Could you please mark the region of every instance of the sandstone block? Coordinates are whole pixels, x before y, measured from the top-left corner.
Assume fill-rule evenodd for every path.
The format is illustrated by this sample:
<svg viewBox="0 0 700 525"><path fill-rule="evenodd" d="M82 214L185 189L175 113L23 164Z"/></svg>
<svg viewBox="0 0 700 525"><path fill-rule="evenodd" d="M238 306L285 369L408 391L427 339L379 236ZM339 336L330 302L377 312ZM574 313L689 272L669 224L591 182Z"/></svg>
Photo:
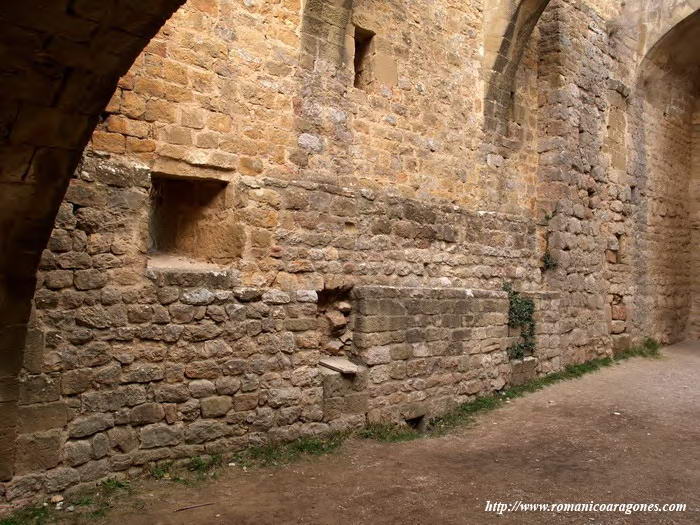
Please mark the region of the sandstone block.
<svg viewBox="0 0 700 525"><path fill-rule="evenodd" d="M164 410L161 404L155 403L145 403L132 408L131 410L129 418L130 423L134 425L141 425L158 422L164 418Z"/></svg>
<svg viewBox="0 0 700 525"><path fill-rule="evenodd" d="M193 379L214 379L220 376L221 372L218 364L214 361L197 361L186 365L185 372L186 377Z"/></svg>
<svg viewBox="0 0 700 525"><path fill-rule="evenodd" d="M43 471L54 467L58 465L60 461L60 449L63 442L60 431L55 430L47 432L21 435L17 438L16 447L15 468L16 474L24 474L32 472Z"/></svg>
<svg viewBox="0 0 700 525"><path fill-rule="evenodd" d="M58 492L63 490L70 486L80 482L80 476L77 470L72 468L62 467L48 471L45 478L45 488L48 493Z"/></svg>
<svg viewBox="0 0 700 525"><path fill-rule="evenodd" d="M94 371L89 368L82 368L84 369L71 370L63 373L61 380L61 387L63 395L69 395L84 392L91 387Z"/></svg>
<svg viewBox="0 0 700 525"><path fill-rule="evenodd" d="M187 401L190 397L190 390L185 384L180 383L176 384L162 384L157 386L155 390L155 398L157 402L176 403L181 403Z"/></svg>
<svg viewBox="0 0 700 525"><path fill-rule="evenodd" d="M208 380L196 380L190 382L188 386L192 397L198 398L207 397L213 395L216 391L215 384Z"/></svg>
<svg viewBox="0 0 700 525"><path fill-rule="evenodd" d="M224 376L216 379L215 384L216 390L218 394L223 395L233 395L240 389L241 385L241 380L235 377L228 376Z"/></svg>
<svg viewBox="0 0 700 525"><path fill-rule="evenodd" d="M277 305L290 303L291 299L290 295L285 292L277 290L269 290L263 294L262 299L264 303L271 304L275 304Z"/></svg>
<svg viewBox="0 0 700 525"><path fill-rule="evenodd" d="M242 394L238 393L240 394L235 395L233 399L234 409L236 412L252 410L258 406L259 398L258 394Z"/></svg>
<svg viewBox="0 0 700 525"><path fill-rule="evenodd" d="M158 381L163 379L164 373L162 365L147 363L143 363L141 364L134 364L123 369L122 374L122 382L129 383L145 383L153 381Z"/></svg>
<svg viewBox="0 0 700 525"><path fill-rule="evenodd" d="M200 400L202 417L208 418L225 416L232 406L232 399L227 396L212 396Z"/></svg>
<svg viewBox="0 0 700 525"><path fill-rule="evenodd" d="M68 412L66 403L59 401L51 403L25 406L20 406L18 409L19 433L23 434L54 429L63 427L66 423L68 418Z"/></svg>
<svg viewBox="0 0 700 525"><path fill-rule="evenodd" d="M96 480L107 476L110 470L109 467L109 461L106 459L95 461L90 461L78 467L77 468L81 482L87 482Z"/></svg>
<svg viewBox="0 0 700 525"><path fill-rule="evenodd" d="M182 303L197 306L208 305L214 302L216 298L215 294L210 290L203 288L194 289L183 291L180 299Z"/></svg>
<svg viewBox="0 0 700 525"><path fill-rule="evenodd" d="M89 269L87 270L79 270L75 272L75 279L74 277L75 287L79 290L90 290L102 288L107 284L107 275L104 271L93 269Z"/></svg>
<svg viewBox="0 0 700 525"><path fill-rule="evenodd" d="M89 436L98 432L105 430L114 426L114 418L111 414L99 413L88 415L77 418L70 423L68 427L68 433L71 438L77 438Z"/></svg>
<svg viewBox="0 0 700 525"><path fill-rule="evenodd" d="M119 426L108 430L107 434L110 441L110 445L114 448L122 452L127 453L137 448L139 443L136 431L130 427L126 426Z"/></svg>
<svg viewBox="0 0 700 525"><path fill-rule="evenodd" d="M92 443L88 440L81 440L79 441L68 441L63 448L63 461L69 465L76 466L84 463L88 461L92 458Z"/></svg>
<svg viewBox="0 0 700 525"><path fill-rule="evenodd" d="M171 446L179 444L182 440L183 434L183 428L181 424L171 425L159 423L143 427L140 432L141 448L147 449L151 448Z"/></svg>
<svg viewBox="0 0 700 525"><path fill-rule="evenodd" d="M301 389L297 388L277 388L275 389L270 389L268 396L268 405L274 408L285 406L289 406L298 403L301 397Z"/></svg>
<svg viewBox="0 0 700 525"><path fill-rule="evenodd" d="M45 277L45 283L46 287L52 290L57 290L73 286L73 271L69 270L56 270L52 271L46 272Z"/></svg>
<svg viewBox="0 0 700 525"><path fill-rule="evenodd" d="M110 441L106 433L98 433L91 439L92 449L92 457L95 459L99 459L105 456L109 453L110 447Z"/></svg>
<svg viewBox="0 0 700 525"><path fill-rule="evenodd" d="M60 396L60 382L58 378L52 375L39 375L35 376L29 376L19 383L20 391L19 400L20 404L44 403L58 400Z"/></svg>
<svg viewBox="0 0 700 525"><path fill-rule="evenodd" d="M199 420L188 426L185 431L185 442L189 444L195 443L203 443L217 439L226 435L227 433L227 427L225 423L215 420Z"/></svg>

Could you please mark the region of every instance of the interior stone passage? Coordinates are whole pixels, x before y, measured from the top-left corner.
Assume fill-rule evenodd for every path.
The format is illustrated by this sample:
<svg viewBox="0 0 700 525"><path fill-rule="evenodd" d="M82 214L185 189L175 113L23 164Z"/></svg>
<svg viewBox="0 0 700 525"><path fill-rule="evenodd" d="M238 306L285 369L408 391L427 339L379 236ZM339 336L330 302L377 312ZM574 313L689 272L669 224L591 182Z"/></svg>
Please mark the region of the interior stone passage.
<svg viewBox="0 0 700 525"><path fill-rule="evenodd" d="M243 450L249 446L389 422L418 428L457 405L578 363L622 351L650 337L667 344L700 337L700 117L698 112L700 0L463 0L310 0L246 1L24 0L0 12L0 330L0 498L11 507L92 486L110 476L131 477L162 462ZM513 323L513 298L532 306L531 325Z"/></svg>

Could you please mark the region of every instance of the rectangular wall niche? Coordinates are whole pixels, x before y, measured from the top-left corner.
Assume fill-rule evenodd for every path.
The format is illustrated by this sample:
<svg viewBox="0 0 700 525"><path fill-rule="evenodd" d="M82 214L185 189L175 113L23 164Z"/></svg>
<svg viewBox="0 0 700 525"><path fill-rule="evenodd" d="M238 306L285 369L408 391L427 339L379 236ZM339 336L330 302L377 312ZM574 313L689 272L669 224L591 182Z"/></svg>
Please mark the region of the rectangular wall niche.
<svg viewBox="0 0 700 525"><path fill-rule="evenodd" d="M354 66L355 77L354 82L354 86L361 89L367 88L372 82L374 77L373 72L373 62L374 48L373 41L375 34L371 31L355 25L355 33L354 37L355 43Z"/></svg>
<svg viewBox="0 0 700 525"><path fill-rule="evenodd" d="M222 264L226 264L241 256L245 242L245 232L242 226L236 222L234 210L226 206L226 182L208 179L183 179L152 176L150 231L152 255L161 256L181 257L192 260Z"/></svg>

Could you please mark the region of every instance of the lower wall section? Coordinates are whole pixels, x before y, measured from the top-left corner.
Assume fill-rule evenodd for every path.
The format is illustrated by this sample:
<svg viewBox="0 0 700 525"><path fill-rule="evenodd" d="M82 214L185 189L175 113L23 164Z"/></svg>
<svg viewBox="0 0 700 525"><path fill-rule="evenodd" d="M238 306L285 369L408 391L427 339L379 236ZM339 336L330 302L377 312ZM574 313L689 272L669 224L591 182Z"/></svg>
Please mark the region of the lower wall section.
<svg viewBox="0 0 700 525"><path fill-rule="evenodd" d="M20 425L14 478L4 485L4 497L14 504L91 483L115 473L135 475L150 463L207 454L234 452L254 444L359 427L370 421L400 421L436 415L477 395L499 390L525 373L546 373L559 367L556 314L558 300L554 294L536 294L539 342L533 366L519 366L508 361L506 349L511 342L508 325L508 298L504 292L461 289L358 286L334 303L324 292L304 290L294 292L236 287L231 274L217 271L149 270L149 285L120 291L106 289L69 311L46 305L44 330L33 335L46 351L43 360L50 368L40 373L25 372L20 379ZM355 375L342 375L321 365L321 360L332 355L347 359L358 368ZM28 349L28 363L38 357Z"/></svg>
<svg viewBox="0 0 700 525"><path fill-rule="evenodd" d="M420 289L377 287L365 287L355 290L357 312L355 322L354 357L368 367L368 420L373 421L401 421L439 414L476 394L501 389L507 383L510 371L506 350L508 341L508 296L503 292L457 289Z"/></svg>

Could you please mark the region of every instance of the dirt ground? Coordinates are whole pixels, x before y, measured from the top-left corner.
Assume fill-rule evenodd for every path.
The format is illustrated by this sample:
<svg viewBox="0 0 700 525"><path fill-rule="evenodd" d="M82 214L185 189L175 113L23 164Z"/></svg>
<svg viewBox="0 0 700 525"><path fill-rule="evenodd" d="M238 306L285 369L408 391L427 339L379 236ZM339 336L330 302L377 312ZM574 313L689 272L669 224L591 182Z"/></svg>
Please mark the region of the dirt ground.
<svg viewBox="0 0 700 525"><path fill-rule="evenodd" d="M190 488L163 481L150 481L138 484L136 498L146 503L138 511L128 502L108 514L107 523L121 524L377 524L588 523L595 524L700 523L700 344L684 344L665 349L663 359L633 359L573 381L560 383L510 403L505 407L479 417L476 425L463 428L448 436L389 445L368 441L349 441L336 453L278 468L244 471L226 466L218 479ZM616 513L505 513L502 517L484 510L487 501L516 502L687 503L688 512L623 515ZM175 513L178 508L204 503L215 504Z"/></svg>

